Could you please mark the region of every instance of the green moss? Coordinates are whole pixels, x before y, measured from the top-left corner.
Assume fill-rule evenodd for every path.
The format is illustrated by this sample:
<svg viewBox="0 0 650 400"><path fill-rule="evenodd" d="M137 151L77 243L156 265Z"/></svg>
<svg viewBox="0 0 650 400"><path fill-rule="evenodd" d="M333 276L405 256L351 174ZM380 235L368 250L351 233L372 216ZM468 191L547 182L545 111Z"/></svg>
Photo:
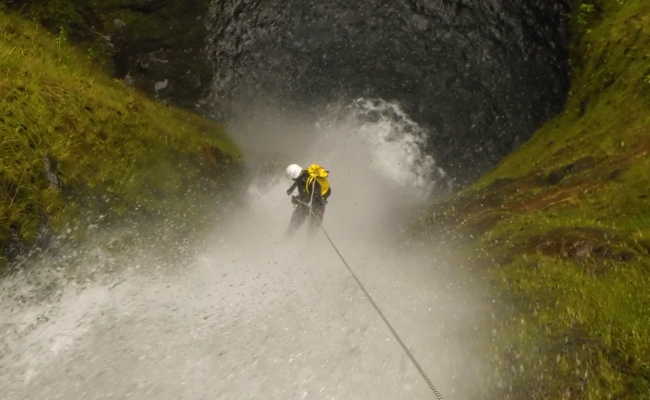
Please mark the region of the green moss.
<svg viewBox="0 0 650 400"><path fill-rule="evenodd" d="M33 241L42 226L61 226L80 205L90 202L111 204L106 209L127 212L137 207L141 213L159 213L176 204L187 205L187 193L200 190L202 184L217 184L228 163L239 157L237 150L225 135L221 126L188 112L156 103L108 76L82 52L72 47L64 34L53 35L19 17L1 12L0 18L0 108L4 111L0 117L0 245L10 240Z"/></svg>
<svg viewBox="0 0 650 400"><path fill-rule="evenodd" d="M478 182L447 203L440 205L424 220L430 231L436 226L446 226L445 234L462 235L473 249L468 258L484 270L503 300L497 338L494 345L495 381L508 382L498 397L505 399L650 399L650 293L647 289L650 264L650 93L647 76L650 69L650 3L644 0L576 0L572 17L572 85L565 111L549 122L529 141Z"/></svg>
<svg viewBox="0 0 650 400"><path fill-rule="evenodd" d="M650 342L646 339L650 333L650 317L646 308L650 301L650 293L646 289L650 279L640 264L612 264L606 273L594 274L569 262L564 262L551 257L530 256L518 258L508 266L499 270L499 285L517 302L517 311L501 328L495 351L500 355L499 364L504 370L516 355L518 365L526 366L518 372L507 377L522 392L520 398L580 398L591 399L614 398L647 399L650 383L647 378L650 371Z"/></svg>

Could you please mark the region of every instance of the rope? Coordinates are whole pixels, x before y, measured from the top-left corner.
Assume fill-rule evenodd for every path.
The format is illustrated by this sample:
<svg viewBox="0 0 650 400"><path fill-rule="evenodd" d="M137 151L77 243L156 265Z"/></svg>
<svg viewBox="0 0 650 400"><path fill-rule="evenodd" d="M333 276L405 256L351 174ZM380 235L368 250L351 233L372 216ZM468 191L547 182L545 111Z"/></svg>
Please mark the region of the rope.
<svg viewBox="0 0 650 400"><path fill-rule="evenodd" d="M443 396L437 389L420 364L406 345L380 308L353 270L330 236L325 228L321 224L321 229L332 247L335 251L359 287L383 321L399 344L434 395L436 400L443 400Z"/></svg>
<svg viewBox="0 0 650 400"><path fill-rule="evenodd" d="M399 344L413 365L419 373L434 396L436 400L443 400L443 396L437 389L420 364L401 338L393 326L355 273L321 222L320 227L325 236L336 253L372 306L383 321L395 339ZM313 218L313 203L316 184L314 179L311 190L310 202L307 206L311 217Z"/></svg>

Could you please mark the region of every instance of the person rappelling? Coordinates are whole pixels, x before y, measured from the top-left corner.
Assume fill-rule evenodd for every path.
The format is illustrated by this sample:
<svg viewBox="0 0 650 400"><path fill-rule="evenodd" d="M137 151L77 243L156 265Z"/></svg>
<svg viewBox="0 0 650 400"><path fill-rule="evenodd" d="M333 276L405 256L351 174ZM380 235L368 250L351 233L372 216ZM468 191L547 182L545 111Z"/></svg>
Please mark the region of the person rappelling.
<svg viewBox="0 0 650 400"><path fill-rule="evenodd" d="M328 178L330 172L318 164L313 164L305 169L296 164L292 164L287 167L286 172L288 177L293 180L292 186L285 192L292 197L292 202L295 208L290 221L288 234L293 234L310 216L310 230L313 232L321 226L327 202L332 192ZM292 195L297 188L299 193L295 196Z"/></svg>

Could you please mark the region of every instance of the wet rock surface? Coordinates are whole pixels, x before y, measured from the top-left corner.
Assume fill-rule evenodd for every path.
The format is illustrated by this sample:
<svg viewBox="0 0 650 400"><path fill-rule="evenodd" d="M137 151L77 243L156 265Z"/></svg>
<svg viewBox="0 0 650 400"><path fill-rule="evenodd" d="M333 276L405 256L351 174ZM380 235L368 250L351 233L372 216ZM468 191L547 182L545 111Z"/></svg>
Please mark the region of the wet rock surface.
<svg viewBox="0 0 650 400"><path fill-rule="evenodd" d="M165 0L127 0L101 5L75 0L66 9L56 13L43 5L27 8L55 32L63 20L76 39L104 42L114 57L116 76L162 100L191 108L220 119L251 116L251 105L268 105L293 112L321 115L324 105L341 102L348 104L359 98L379 98L400 103L408 116L429 132L428 150L442 169L462 183L478 177L526 139L548 118L562 109L568 86L566 15L569 0L407 0L403 1L367 0L353 2L340 0L191 0L180 2ZM9 1L9 5L20 6L20 2Z"/></svg>
<svg viewBox="0 0 650 400"><path fill-rule="evenodd" d="M207 33L205 18L208 14L209 0L132 0L102 1L72 0L59 2L51 1L26 2L18 0L5 0L5 4L10 10L22 13L28 18L39 22L55 34L62 35L76 44L92 58L102 64L108 64L115 76L144 91L152 94L158 99L190 108L194 107L197 100L205 96L210 86L212 74L209 61L204 53Z"/></svg>
<svg viewBox="0 0 650 400"><path fill-rule="evenodd" d="M193 0L180 2L162 1L130 1L128 5L122 6L128 9L127 20L116 18L111 22L115 30L116 52L115 59L117 75L139 88L153 94L156 98L190 108L194 107L197 100L206 95L211 79L210 63L204 55L206 33L205 19L208 4L207 0Z"/></svg>
<svg viewBox="0 0 650 400"><path fill-rule="evenodd" d="M430 150L442 167L461 182L476 178L531 135L540 124L562 108L568 87L565 14L569 7L564 0L529 0L518 2L499 0L412 0L401 2L374 0L357 1L271 0L213 0L208 51L214 69L209 109L227 115L252 102L281 105L293 111L298 106L316 112L322 104L361 97L377 97L399 101L413 118L430 132Z"/></svg>

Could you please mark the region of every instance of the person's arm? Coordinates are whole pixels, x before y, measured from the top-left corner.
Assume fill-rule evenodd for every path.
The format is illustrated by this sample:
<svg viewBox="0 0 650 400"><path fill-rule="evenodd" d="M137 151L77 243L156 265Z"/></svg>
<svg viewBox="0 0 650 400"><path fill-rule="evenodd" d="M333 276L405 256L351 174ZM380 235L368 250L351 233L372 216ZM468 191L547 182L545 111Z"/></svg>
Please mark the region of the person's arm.
<svg viewBox="0 0 650 400"><path fill-rule="evenodd" d="M331 186L328 191L323 197L326 201L327 201L330 196L331 196L332 192Z"/></svg>
<svg viewBox="0 0 650 400"><path fill-rule="evenodd" d="M293 184L287 191L287 195L291 195L295 189L296 189L298 184L298 180L295 180Z"/></svg>

